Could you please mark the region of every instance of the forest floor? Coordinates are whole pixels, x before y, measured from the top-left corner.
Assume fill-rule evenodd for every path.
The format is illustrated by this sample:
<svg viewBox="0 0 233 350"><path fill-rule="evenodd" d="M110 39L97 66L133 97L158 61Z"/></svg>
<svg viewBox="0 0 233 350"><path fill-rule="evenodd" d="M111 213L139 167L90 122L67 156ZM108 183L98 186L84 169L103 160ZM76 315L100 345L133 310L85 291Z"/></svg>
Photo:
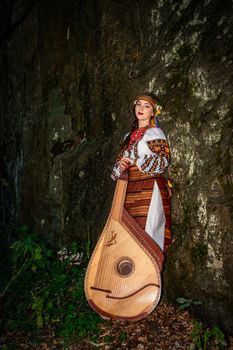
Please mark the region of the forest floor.
<svg viewBox="0 0 233 350"><path fill-rule="evenodd" d="M80 339L75 339L70 343L65 346L63 339L54 337L53 332L49 330L47 334L40 334L36 342L30 340L30 335L19 333L9 334L5 337L0 339L0 350L19 350L23 349L34 350L61 350L65 349L70 350L90 350L94 349L109 350L135 350L139 349L150 350L213 350L224 349L233 350L233 339L227 339L229 345L225 346L220 346L220 336L216 333L211 334L208 328L204 328L201 323L196 321L190 312L186 310L181 310L165 302L161 302L150 316L140 321L134 322L104 321L100 325L100 330L99 334L89 337Z"/></svg>

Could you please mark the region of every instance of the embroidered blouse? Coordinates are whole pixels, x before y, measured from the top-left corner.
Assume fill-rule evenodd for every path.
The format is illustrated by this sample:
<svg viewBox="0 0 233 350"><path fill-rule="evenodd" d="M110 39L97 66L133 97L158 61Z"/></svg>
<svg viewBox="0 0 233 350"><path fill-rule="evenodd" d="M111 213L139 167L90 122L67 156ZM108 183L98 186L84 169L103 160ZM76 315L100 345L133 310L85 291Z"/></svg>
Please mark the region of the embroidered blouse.
<svg viewBox="0 0 233 350"><path fill-rule="evenodd" d="M119 163L122 157L126 157L133 160L133 164L137 166L139 170L143 172L151 175L160 174L164 172L167 168L169 164L170 158L170 151L168 143L165 136L163 132L160 128L156 127L152 127L147 129L141 134L138 140L134 133L134 138L132 141L132 134L129 144L127 148L121 150L118 156L111 175L115 181L121 174Z"/></svg>

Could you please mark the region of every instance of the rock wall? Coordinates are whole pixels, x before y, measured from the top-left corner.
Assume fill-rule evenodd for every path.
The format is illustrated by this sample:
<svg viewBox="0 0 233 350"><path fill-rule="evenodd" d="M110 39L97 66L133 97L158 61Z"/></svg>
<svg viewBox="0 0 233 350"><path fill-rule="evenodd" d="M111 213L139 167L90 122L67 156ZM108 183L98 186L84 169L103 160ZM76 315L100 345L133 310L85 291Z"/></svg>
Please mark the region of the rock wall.
<svg viewBox="0 0 233 350"><path fill-rule="evenodd" d="M232 206L232 86L233 79L232 34L232 1L208 0L203 1L189 0L178 1L168 0L135 0L39 1L4 1L0 4L1 27L0 40L0 64L1 164L2 222L32 226L36 231L48 236L56 244L75 239L96 239L105 222L110 206L114 185L110 178L110 172L123 135L128 131L133 119L131 111L132 101L139 92L149 89L158 95L164 111L160 119L161 126L168 137L172 152L171 175L174 180L173 203L173 226L174 242L168 253L164 275L165 294L168 299L175 300L179 295L203 301L200 311L207 320L219 323L231 334L233 321Z"/></svg>

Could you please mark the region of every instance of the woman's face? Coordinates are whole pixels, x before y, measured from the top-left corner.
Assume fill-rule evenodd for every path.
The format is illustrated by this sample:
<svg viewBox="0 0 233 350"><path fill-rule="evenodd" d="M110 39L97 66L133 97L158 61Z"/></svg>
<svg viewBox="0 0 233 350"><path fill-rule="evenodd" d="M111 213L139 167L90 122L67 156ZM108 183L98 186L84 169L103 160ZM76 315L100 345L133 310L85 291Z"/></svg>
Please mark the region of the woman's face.
<svg viewBox="0 0 233 350"><path fill-rule="evenodd" d="M135 114L137 118L139 123L142 124L148 125L150 122L151 117L154 115L153 106L148 102L144 100L137 100L135 107Z"/></svg>

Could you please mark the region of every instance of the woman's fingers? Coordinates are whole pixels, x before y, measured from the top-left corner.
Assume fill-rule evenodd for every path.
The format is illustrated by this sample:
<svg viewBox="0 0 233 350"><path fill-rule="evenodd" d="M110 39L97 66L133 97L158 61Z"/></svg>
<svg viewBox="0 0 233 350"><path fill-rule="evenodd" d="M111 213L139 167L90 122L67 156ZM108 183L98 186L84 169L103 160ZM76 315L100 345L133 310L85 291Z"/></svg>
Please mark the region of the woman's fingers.
<svg viewBox="0 0 233 350"><path fill-rule="evenodd" d="M132 164L133 161L129 158L124 157L120 160L123 162L125 163L123 164L128 164L128 165Z"/></svg>
<svg viewBox="0 0 233 350"><path fill-rule="evenodd" d="M131 166L133 163L133 159L129 158L125 158L128 162Z"/></svg>
<svg viewBox="0 0 233 350"><path fill-rule="evenodd" d="M120 166L121 170L125 170L126 169L130 166L130 162L128 158L122 158L120 161Z"/></svg>
<svg viewBox="0 0 233 350"><path fill-rule="evenodd" d="M130 166L127 164L121 164L120 166L121 170L124 170L128 168Z"/></svg>

